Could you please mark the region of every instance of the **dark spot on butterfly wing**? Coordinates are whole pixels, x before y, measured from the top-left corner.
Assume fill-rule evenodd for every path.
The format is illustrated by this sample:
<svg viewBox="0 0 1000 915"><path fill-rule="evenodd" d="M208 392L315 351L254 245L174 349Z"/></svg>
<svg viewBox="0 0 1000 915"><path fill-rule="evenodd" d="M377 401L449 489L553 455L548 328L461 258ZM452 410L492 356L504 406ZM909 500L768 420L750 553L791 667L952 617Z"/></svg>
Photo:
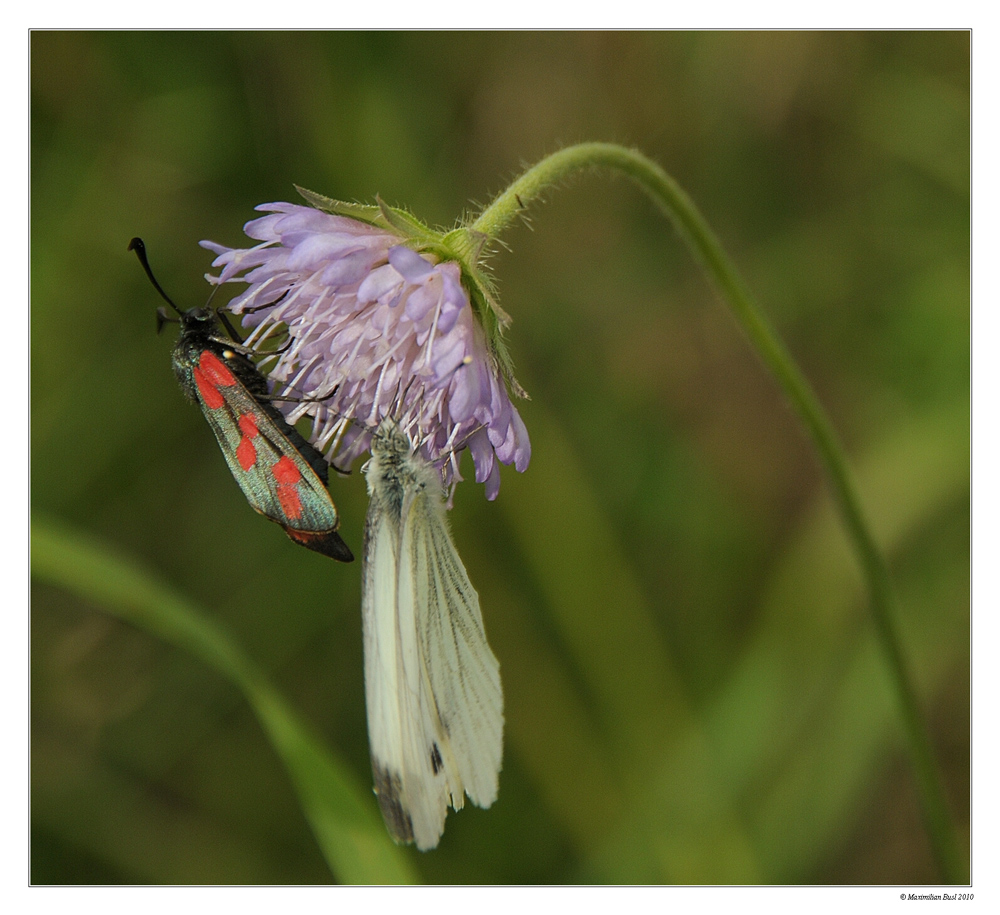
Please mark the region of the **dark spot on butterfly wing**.
<svg viewBox="0 0 1000 915"><path fill-rule="evenodd" d="M443 767L443 761L436 741L432 746L430 757L430 760L433 772L436 776L440 772Z"/></svg>
<svg viewBox="0 0 1000 915"><path fill-rule="evenodd" d="M412 820L402 801L401 794L402 787L400 775L383 768L373 756L371 760L374 779L374 790L387 828L394 841L398 843L412 843L414 839Z"/></svg>

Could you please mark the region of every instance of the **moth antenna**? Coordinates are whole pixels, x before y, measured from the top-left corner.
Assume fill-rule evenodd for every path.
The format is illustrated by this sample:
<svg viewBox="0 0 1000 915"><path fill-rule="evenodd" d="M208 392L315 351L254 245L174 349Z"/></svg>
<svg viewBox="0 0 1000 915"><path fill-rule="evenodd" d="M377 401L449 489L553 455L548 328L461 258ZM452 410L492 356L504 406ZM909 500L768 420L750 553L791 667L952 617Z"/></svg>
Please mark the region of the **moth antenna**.
<svg viewBox="0 0 1000 915"><path fill-rule="evenodd" d="M146 274L154 287L160 295L174 310L178 315L182 315L182 312L164 291L156 279L149 264L144 243L140 237L133 237L128 246L128 250L134 250ZM158 329L162 327L162 317L158 323Z"/></svg>

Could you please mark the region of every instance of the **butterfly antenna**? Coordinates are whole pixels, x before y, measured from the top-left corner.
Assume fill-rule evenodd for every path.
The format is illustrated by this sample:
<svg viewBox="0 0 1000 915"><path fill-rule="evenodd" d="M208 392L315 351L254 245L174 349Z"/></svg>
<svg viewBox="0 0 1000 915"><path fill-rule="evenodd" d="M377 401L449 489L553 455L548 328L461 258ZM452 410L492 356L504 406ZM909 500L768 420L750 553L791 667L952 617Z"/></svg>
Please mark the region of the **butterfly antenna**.
<svg viewBox="0 0 1000 915"><path fill-rule="evenodd" d="M456 444L450 446L443 454L446 458L457 454L467 447L470 440L479 432L487 428L486 424L480 422L470 431Z"/></svg>
<svg viewBox="0 0 1000 915"><path fill-rule="evenodd" d="M165 292L156 279L150 267L148 260L144 243L140 237L133 237L128 246L128 250L134 250L141 264L151 283L160 295L174 310L178 315L182 314L181 310ZM162 327L163 319L162 310L157 326Z"/></svg>
<svg viewBox="0 0 1000 915"><path fill-rule="evenodd" d="M403 410L404 405L412 387L418 379L417 375L413 374L410 378L405 388L401 388L402 379L397 384L391 415L394 416L401 425L405 425L405 414Z"/></svg>

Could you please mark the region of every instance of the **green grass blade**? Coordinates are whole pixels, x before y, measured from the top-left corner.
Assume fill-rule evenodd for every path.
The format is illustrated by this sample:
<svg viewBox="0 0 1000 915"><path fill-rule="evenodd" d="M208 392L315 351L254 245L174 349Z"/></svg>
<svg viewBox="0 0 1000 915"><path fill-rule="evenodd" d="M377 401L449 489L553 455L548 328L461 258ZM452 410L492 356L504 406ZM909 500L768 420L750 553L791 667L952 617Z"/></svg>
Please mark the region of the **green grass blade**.
<svg viewBox="0 0 1000 915"><path fill-rule="evenodd" d="M841 533L830 499L821 498L808 513L764 596L759 627L725 687L706 711L705 723L733 794L749 799L748 818L770 878L781 883L813 879L808 867L842 839L866 801L864 791L904 742L892 702L892 688L872 644L873 635L862 614L864 585ZM959 402L911 419L884 435L858 463L859 490L873 510L879 544L888 556L899 557L921 529L931 529L943 511L968 499L968 403ZM968 623L968 598L955 599L968 568L956 570L942 559L907 591L907 613L900 620L906 650L913 659L922 703L930 708L947 675L959 664L962 639L954 630ZM956 883L968 879L967 850L961 847ZM908 579L898 572L904 590Z"/></svg>
<svg viewBox="0 0 1000 915"><path fill-rule="evenodd" d="M234 683L246 697L271 743L287 769L306 816L334 876L342 883L410 883L419 880L405 853L390 841L366 786L359 785L345 764L326 748L289 707L267 679L263 672L236 646L227 633L140 565L118 557L85 535L50 519L32 518L32 573L36 578L65 589L100 606L118 618L195 655Z"/></svg>

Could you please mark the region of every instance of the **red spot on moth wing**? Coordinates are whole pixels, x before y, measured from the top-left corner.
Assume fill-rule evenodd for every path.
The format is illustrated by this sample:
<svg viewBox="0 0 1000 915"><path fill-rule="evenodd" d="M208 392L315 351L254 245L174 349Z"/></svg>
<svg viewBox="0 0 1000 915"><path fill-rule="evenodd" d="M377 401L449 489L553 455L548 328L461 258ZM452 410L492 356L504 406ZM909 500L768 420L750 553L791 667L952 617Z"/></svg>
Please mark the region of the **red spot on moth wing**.
<svg viewBox="0 0 1000 915"><path fill-rule="evenodd" d="M193 371L193 375L202 401L206 407L213 410L221 408L225 402L224 398L220 391L216 388L203 371L199 367L195 367Z"/></svg>
<svg viewBox="0 0 1000 915"><path fill-rule="evenodd" d="M302 504L296 486L285 484L279 484L277 488L277 495L283 512L287 519L294 521L301 517L302 513Z"/></svg>
<svg viewBox="0 0 1000 915"><path fill-rule="evenodd" d="M228 387L236 384L235 377L223 361L210 350L204 350L199 359L199 366L209 381L214 385Z"/></svg>
<svg viewBox="0 0 1000 915"><path fill-rule="evenodd" d="M225 400L218 387L230 387L236 384L235 377L218 356L209 350L203 350L200 356L198 364L193 371L194 377L201 397L206 407L214 410L223 407Z"/></svg>
<svg viewBox="0 0 1000 915"><path fill-rule="evenodd" d="M259 434L259 430L256 418L253 413L246 412L238 419L238 426L243 435L249 438L254 438Z"/></svg>
<svg viewBox="0 0 1000 915"><path fill-rule="evenodd" d="M296 520L302 516L302 505L297 486L302 477L301 473L295 463L287 455L283 455L272 468L272 472L278 484L277 489L277 495L283 511L287 518L291 520Z"/></svg>
<svg viewBox="0 0 1000 915"><path fill-rule="evenodd" d="M259 431L256 418L252 413L248 412L241 415L238 420L238 426L243 435L236 449L236 455L240 465L244 471L248 471L256 463L257 452L252 440L259 435Z"/></svg>
<svg viewBox="0 0 1000 915"><path fill-rule="evenodd" d="M279 484L287 484L292 485L298 483L302 477L301 473L295 463L287 456L282 456L272 469L275 478Z"/></svg>
<svg viewBox="0 0 1000 915"><path fill-rule="evenodd" d="M250 437L243 437L236 448L236 454L238 462L244 471L250 470L256 462L257 454L256 449Z"/></svg>

